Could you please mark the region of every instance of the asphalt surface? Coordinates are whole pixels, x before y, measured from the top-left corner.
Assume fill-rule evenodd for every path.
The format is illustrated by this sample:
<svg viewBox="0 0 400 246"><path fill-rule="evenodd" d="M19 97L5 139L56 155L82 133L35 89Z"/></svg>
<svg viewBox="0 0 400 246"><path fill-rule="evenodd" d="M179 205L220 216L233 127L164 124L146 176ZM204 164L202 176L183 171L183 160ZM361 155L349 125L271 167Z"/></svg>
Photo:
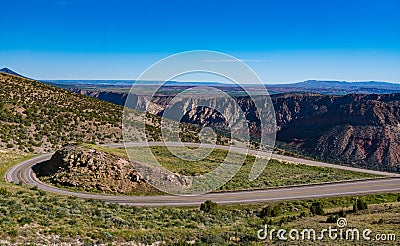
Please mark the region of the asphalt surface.
<svg viewBox="0 0 400 246"><path fill-rule="evenodd" d="M37 179L32 169L32 166L50 159L53 153L47 153L22 162L14 166L7 171L5 178L7 182L19 183L23 183L30 186L36 186L40 189L45 191L68 196L73 196L86 199L93 199L122 204L141 206L196 206L207 200L211 200L220 204L252 203L272 201L293 200L338 196L345 196L367 194L389 192L400 192L400 174L396 174L342 166L273 154L271 158L298 163L303 163L309 165L329 167L362 172L388 176L385 178L371 179L355 181L351 181L287 187L262 190L254 190L210 193L202 195L192 196L175 196L171 195L155 196L125 196L107 195L81 192L77 192L61 189L44 183ZM123 144L107 144L103 146L116 148L125 146ZM247 153L247 149L233 148L233 151ZM146 144L138 143L130 143L126 146L143 146ZM269 155L261 153L258 155L266 157ZM151 143L152 146L160 145L160 143ZM230 148L225 146L217 146L223 149ZM253 155L252 151L248 151Z"/></svg>

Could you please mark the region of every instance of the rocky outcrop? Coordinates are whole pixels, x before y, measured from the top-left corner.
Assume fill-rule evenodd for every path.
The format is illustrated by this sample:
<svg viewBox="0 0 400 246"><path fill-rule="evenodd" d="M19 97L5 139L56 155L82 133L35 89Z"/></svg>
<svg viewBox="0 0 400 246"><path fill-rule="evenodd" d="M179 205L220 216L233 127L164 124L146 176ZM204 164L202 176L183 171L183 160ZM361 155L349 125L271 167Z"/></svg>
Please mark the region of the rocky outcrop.
<svg viewBox="0 0 400 246"><path fill-rule="evenodd" d="M39 177L44 176L48 177L51 183L72 187L78 187L87 190L97 190L103 192L107 192L128 193L140 189L145 185L141 178L135 169L132 163L118 156L108 153L97 151L98 150L72 145L68 145L58 150L49 161L35 168L35 171Z"/></svg>

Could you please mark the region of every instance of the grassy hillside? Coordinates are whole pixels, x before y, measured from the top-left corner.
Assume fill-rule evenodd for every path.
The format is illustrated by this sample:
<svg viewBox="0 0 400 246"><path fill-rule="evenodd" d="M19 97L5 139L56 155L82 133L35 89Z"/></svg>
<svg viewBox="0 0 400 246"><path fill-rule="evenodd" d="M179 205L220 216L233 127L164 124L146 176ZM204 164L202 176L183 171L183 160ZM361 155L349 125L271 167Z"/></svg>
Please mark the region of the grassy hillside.
<svg viewBox="0 0 400 246"><path fill-rule="evenodd" d="M2 73L0 75L0 148L17 149L24 151L35 152L46 151L56 148L63 142L74 141L109 142L121 140L121 123L122 107L95 99L79 95L66 90L44 84L36 81Z"/></svg>

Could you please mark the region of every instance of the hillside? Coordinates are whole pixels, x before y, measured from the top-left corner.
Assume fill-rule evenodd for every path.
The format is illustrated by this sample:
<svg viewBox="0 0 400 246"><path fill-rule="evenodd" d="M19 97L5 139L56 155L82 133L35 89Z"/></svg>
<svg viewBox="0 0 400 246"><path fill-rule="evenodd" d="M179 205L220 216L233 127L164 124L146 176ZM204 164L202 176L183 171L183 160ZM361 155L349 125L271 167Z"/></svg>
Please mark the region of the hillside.
<svg viewBox="0 0 400 246"><path fill-rule="evenodd" d="M121 141L121 123L122 107L92 98L76 94L66 90L51 86L32 80L4 73L0 73L0 148L19 149L24 151L37 152L47 151L59 147L62 142L76 141L106 142Z"/></svg>

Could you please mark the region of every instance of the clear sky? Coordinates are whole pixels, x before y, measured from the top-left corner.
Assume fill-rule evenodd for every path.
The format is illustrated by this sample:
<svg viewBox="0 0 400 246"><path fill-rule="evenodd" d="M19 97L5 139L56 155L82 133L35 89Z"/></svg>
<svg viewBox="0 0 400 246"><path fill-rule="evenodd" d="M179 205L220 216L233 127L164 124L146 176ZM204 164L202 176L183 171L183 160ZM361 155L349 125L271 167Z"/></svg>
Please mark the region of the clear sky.
<svg viewBox="0 0 400 246"><path fill-rule="evenodd" d="M136 79L144 69L159 59L172 54L189 50L213 50L227 53L242 59L259 74L265 83L278 83L302 81L308 79L361 81L372 80L400 82L400 0L294 0L228 1L204 0L200 1L148 0L137 1L63 0L13 0L15 1L1 1L0 25L0 66L6 66L24 75L39 79Z"/></svg>

